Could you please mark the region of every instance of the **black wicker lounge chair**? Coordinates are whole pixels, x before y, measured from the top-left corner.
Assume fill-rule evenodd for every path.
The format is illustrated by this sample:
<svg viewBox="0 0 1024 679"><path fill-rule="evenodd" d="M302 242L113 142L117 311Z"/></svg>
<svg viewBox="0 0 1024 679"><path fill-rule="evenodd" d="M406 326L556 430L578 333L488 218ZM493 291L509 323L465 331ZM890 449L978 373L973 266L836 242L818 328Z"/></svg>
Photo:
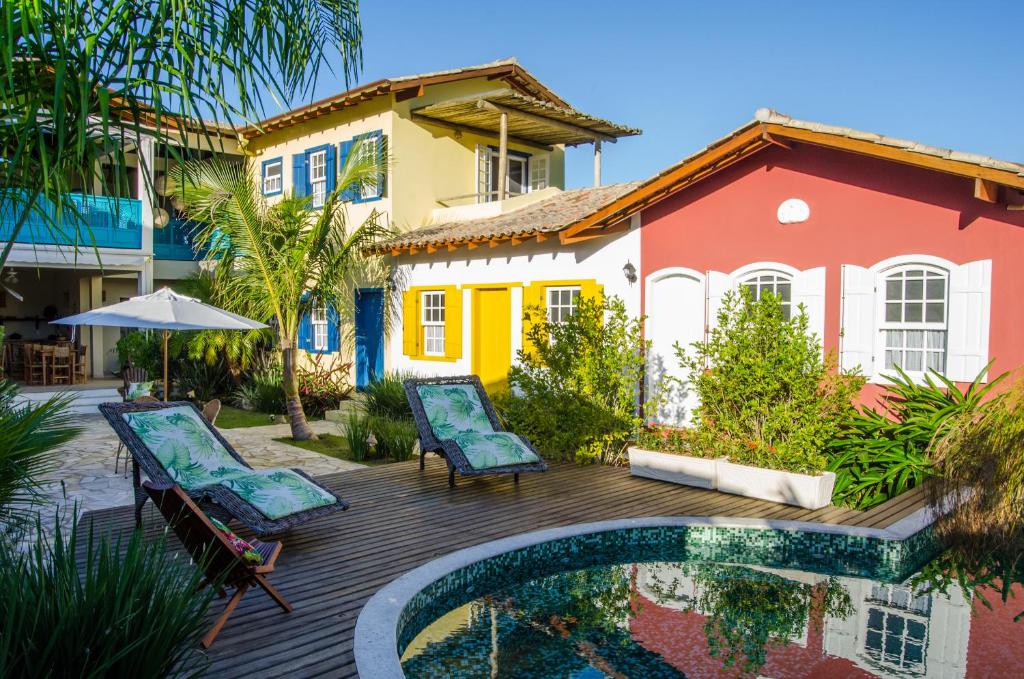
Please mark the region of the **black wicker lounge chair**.
<svg viewBox="0 0 1024 679"><path fill-rule="evenodd" d="M160 485L177 484L154 453L124 418L124 414L175 408L184 406L190 408L202 422L210 435L244 468L253 469L220 433L217 429L208 422L190 401L177 402L121 403L114 402L101 404L99 409L132 455L136 523L141 526L141 511L148 497L141 485L141 472L145 472L149 479ZM218 483L184 489L203 511L226 524L233 518L260 535L278 533L318 517L348 508L348 504L331 490L317 483L298 468L291 470L335 500L331 503L275 518L271 518L228 488Z"/></svg>
<svg viewBox="0 0 1024 679"><path fill-rule="evenodd" d="M510 435L503 428L479 378L473 374L465 376L411 379L404 381L404 386L418 431L420 442L420 470L424 469L425 453L432 452L442 456L446 461L449 472L449 486L454 488L456 471L465 476L478 476L496 474L513 474L514 482L518 483L520 472L546 471L548 467L538 452L526 438L518 435L511 435L524 445L529 460L517 463L482 466L474 466L463 447L457 439L464 439L462 434L480 434L484 436L495 434ZM423 400L421 389L425 387L449 387L463 384L463 393L471 399L461 404L470 409L479 409L483 412L471 412L468 416L476 416L481 426L474 430L465 430L455 434L436 423L432 424ZM444 415L444 411L440 410L433 416ZM477 399L471 398L474 391Z"/></svg>
<svg viewBox="0 0 1024 679"><path fill-rule="evenodd" d="M223 532L216 527L179 486L155 484L147 480L143 485L144 490L156 505L196 564L202 564L205 577L200 586L218 586L221 597L225 596L224 587L235 589L223 611L201 642L204 648L209 648L246 592L253 586L261 587L285 612L292 612L292 606L265 578L273 572L282 547L282 542L248 541L260 558L260 563L255 564L245 561Z"/></svg>

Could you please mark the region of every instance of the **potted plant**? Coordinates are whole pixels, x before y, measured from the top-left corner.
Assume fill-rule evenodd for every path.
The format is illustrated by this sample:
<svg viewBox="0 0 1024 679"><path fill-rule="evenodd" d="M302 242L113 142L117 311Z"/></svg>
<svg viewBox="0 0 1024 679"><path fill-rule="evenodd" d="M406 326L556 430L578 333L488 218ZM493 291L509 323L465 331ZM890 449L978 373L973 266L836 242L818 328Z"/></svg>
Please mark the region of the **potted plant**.
<svg viewBox="0 0 1024 679"><path fill-rule="evenodd" d="M639 433L635 445L628 447L628 455L631 474L637 476L676 483L699 488L714 489L718 488L718 458L696 456L690 443L691 431L684 429L651 427Z"/></svg>

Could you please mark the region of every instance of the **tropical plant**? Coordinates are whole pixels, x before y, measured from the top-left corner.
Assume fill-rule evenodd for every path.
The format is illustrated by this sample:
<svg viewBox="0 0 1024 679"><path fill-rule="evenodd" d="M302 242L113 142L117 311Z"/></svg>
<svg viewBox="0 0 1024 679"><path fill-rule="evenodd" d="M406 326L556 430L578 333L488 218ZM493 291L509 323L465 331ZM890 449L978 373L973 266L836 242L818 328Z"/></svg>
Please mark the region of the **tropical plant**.
<svg viewBox="0 0 1024 679"><path fill-rule="evenodd" d="M986 384L981 380L988 367L962 391L955 383L936 373L927 374L922 385L897 367L895 375L887 375L887 391L879 400L879 408L849 413L825 448L829 470L836 474L833 502L860 509L868 509L917 486L937 474L929 450L933 440L947 425L962 418L971 418L990 407L992 390L1006 377L1002 374Z"/></svg>
<svg viewBox="0 0 1024 679"><path fill-rule="evenodd" d="M233 404L243 409L256 411L273 415L284 415L286 411L285 396L282 385L282 372L278 367L254 372L249 374L245 383L235 391L232 400Z"/></svg>
<svg viewBox="0 0 1024 679"><path fill-rule="evenodd" d="M19 232L30 219L40 219L64 241L91 244L85 216L66 195L74 189L90 193L96 181L107 195L126 195L127 169L123 159L123 144L140 144L143 136L153 139L180 161L180 130L194 130L210 151L219 149L218 134L235 120L250 121L262 116L266 101L276 103L312 93L320 70L330 60L332 74L349 82L361 67L361 31L357 0L210 0L203 2L153 2L149 0L105 0L72 6L64 0L6 1L0 4L0 72L0 106L6 113L0 132L0 211L12 217L13 231L0 254L1 268ZM103 167L115 169L109 176Z"/></svg>
<svg viewBox="0 0 1024 679"><path fill-rule="evenodd" d="M118 340L115 346L120 366L128 364L144 369L152 376L162 375L163 365L163 353L162 334L158 332L149 330L135 330L124 334ZM175 332L170 334L168 345L168 356L171 375L175 374L179 360L183 357L189 341L189 332Z"/></svg>
<svg viewBox="0 0 1024 679"><path fill-rule="evenodd" d="M694 343L689 350L676 344L676 353L701 401L694 414L696 431L691 443L693 454L703 457L726 457L736 463L800 473L816 473L824 470L828 461L822 450L837 432L841 419L854 410L853 401L864 382L863 378L839 372L835 355L831 352L822 359L821 343L809 330L807 315L802 305L794 316L786 320L779 298L767 293L755 302L746 287L725 294L715 325L706 342Z"/></svg>
<svg viewBox="0 0 1024 679"><path fill-rule="evenodd" d="M1024 396L1024 381L1018 381L1009 392L985 402L985 407L960 410L947 419L947 424L939 430L930 448L936 479L930 490L932 506L946 507L951 498L956 498L948 512L937 521L938 532L949 545L968 545L975 553L998 552L1024 552Z"/></svg>
<svg viewBox="0 0 1024 679"><path fill-rule="evenodd" d="M217 280L227 309L253 318L270 319L283 366L283 385L293 438L300 440L316 439L301 404L297 366L297 343L300 320L317 306L329 304L342 311L354 296L354 287L367 285L366 275L384 276L373 284L386 290L386 269L377 258L364 256L363 250L391 232L379 223L379 214L374 210L363 224L349 233L342 195L377 181L382 169L374 154L363 154L357 141L341 171L336 186L320 209L311 209L311 197L287 197L271 205L263 196L252 173L244 167L218 159L188 163L177 168L172 177L184 200L188 217L203 225L194 236L198 246L206 249L209 264L227 269ZM393 314L391 295L385 293L385 331Z"/></svg>
<svg viewBox="0 0 1024 679"><path fill-rule="evenodd" d="M415 373L398 371L388 371L375 380L366 385L363 389L363 405L367 413L371 415L396 418L412 418L412 413L404 387L404 380L416 378Z"/></svg>
<svg viewBox="0 0 1024 679"><path fill-rule="evenodd" d="M349 380L352 363L337 361L324 361L322 355L317 355L310 361L306 362L299 367L300 396L304 411L311 417L322 418L328 410L337 410L344 400L348 398L352 390Z"/></svg>
<svg viewBox="0 0 1024 679"><path fill-rule="evenodd" d="M228 381L228 373L223 362L217 361L211 364L201 360L183 360L176 363L175 368L175 385L181 396L203 402L207 402L224 394Z"/></svg>
<svg viewBox="0 0 1024 679"><path fill-rule="evenodd" d="M344 429L344 437L353 460L360 462L371 456L371 449L369 438L371 432L369 418L354 410L349 413Z"/></svg>
<svg viewBox="0 0 1024 679"><path fill-rule="evenodd" d="M954 584L960 587L965 599L981 603L985 608L993 609L992 598L996 597L1005 605L1024 584L1024 554L1018 545L1010 545L991 550L966 541L960 541L924 566L921 571L910 578L910 584L916 590L927 593L937 592L945 595ZM1024 618L1024 610L1014 616L1014 622L1021 622Z"/></svg>
<svg viewBox="0 0 1024 679"><path fill-rule="evenodd" d="M368 416L368 427L373 432L377 442L377 458L389 457L396 461L404 461L412 458L414 449L418 438L418 433L415 423L412 419L398 418L393 418L385 416Z"/></svg>
<svg viewBox="0 0 1024 679"><path fill-rule="evenodd" d="M650 344L642 338L643 318L629 318L622 300L612 296L602 299L580 299L575 313L563 323L549 323L542 309L534 307L526 309L529 351L521 351L509 374L510 390L495 396L494 404L510 429L527 436L544 456L555 459L612 463L620 459L626 441L638 430L644 419L638 408L638 389L643 369L643 357ZM652 393L648 405L656 402L656 395Z"/></svg>
<svg viewBox="0 0 1024 679"><path fill-rule="evenodd" d="M208 662L197 646L207 624L204 615L218 587L201 588L201 571L187 560L168 553L164 538L148 543L137 529L126 538L95 537L90 526L86 539L80 536L76 520L65 535L58 522L52 540L47 540L37 524L37 541L27 553L0 549L0 677L137 677L200 676Z"/></svg>

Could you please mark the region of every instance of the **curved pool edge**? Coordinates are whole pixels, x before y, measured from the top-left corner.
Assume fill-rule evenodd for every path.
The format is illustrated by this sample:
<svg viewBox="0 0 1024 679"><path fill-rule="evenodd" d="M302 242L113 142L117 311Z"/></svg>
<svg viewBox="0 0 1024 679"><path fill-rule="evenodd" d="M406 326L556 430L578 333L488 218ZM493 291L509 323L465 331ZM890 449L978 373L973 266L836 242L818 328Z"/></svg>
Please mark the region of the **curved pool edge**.
<svg viewBox="0 0 1024 679"><path fill-rule="evenodd" d="M398 628L401 614L413 597L436 581L472 564L512 551L551 541L583 535L635 528L687 527L754 528L822 533L901 541L919 532L934 521L934 513L929 507L924 507L884 529L801 521L699 516L633 518L575 524L519 534L465 548L430 561L400 576L377 591L362 608L356 622L353 651L359 676L377 679L404 679L398 650Z"/></svg>

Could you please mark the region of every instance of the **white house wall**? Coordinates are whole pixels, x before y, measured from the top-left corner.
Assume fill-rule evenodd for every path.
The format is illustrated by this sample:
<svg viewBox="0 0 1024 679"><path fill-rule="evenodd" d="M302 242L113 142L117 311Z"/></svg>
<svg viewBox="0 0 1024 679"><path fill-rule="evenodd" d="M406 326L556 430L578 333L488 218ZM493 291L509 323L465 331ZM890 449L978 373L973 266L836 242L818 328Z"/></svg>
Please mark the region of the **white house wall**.
<svg viewBox="0 0 1024 679"><path fill-rule="evenodd" d="M506 243L494 248L483 246L473 250L463 248L454 252L400 256L397 260L398 278L403 287L460 286L463 297L463 350L461 358L451 361L415 360L403 354L401 313L388 343L386 368L390 370L410 371L426 376L468 374L472 372L472 342L473 312L470 286L484 284L513 284L511 295L512 360L522 345L522 289L515 284L527 285L537 281L594 279L603 287L605 296L616 296L622 299L630 316L637 317L641 314L641 282L628 283L622 268L629 261L640 271L640 226L635 220L629 230L617 235L594 239L569 246L560 245L555 234L542 244L533 241L515 246Z"/></svg>

